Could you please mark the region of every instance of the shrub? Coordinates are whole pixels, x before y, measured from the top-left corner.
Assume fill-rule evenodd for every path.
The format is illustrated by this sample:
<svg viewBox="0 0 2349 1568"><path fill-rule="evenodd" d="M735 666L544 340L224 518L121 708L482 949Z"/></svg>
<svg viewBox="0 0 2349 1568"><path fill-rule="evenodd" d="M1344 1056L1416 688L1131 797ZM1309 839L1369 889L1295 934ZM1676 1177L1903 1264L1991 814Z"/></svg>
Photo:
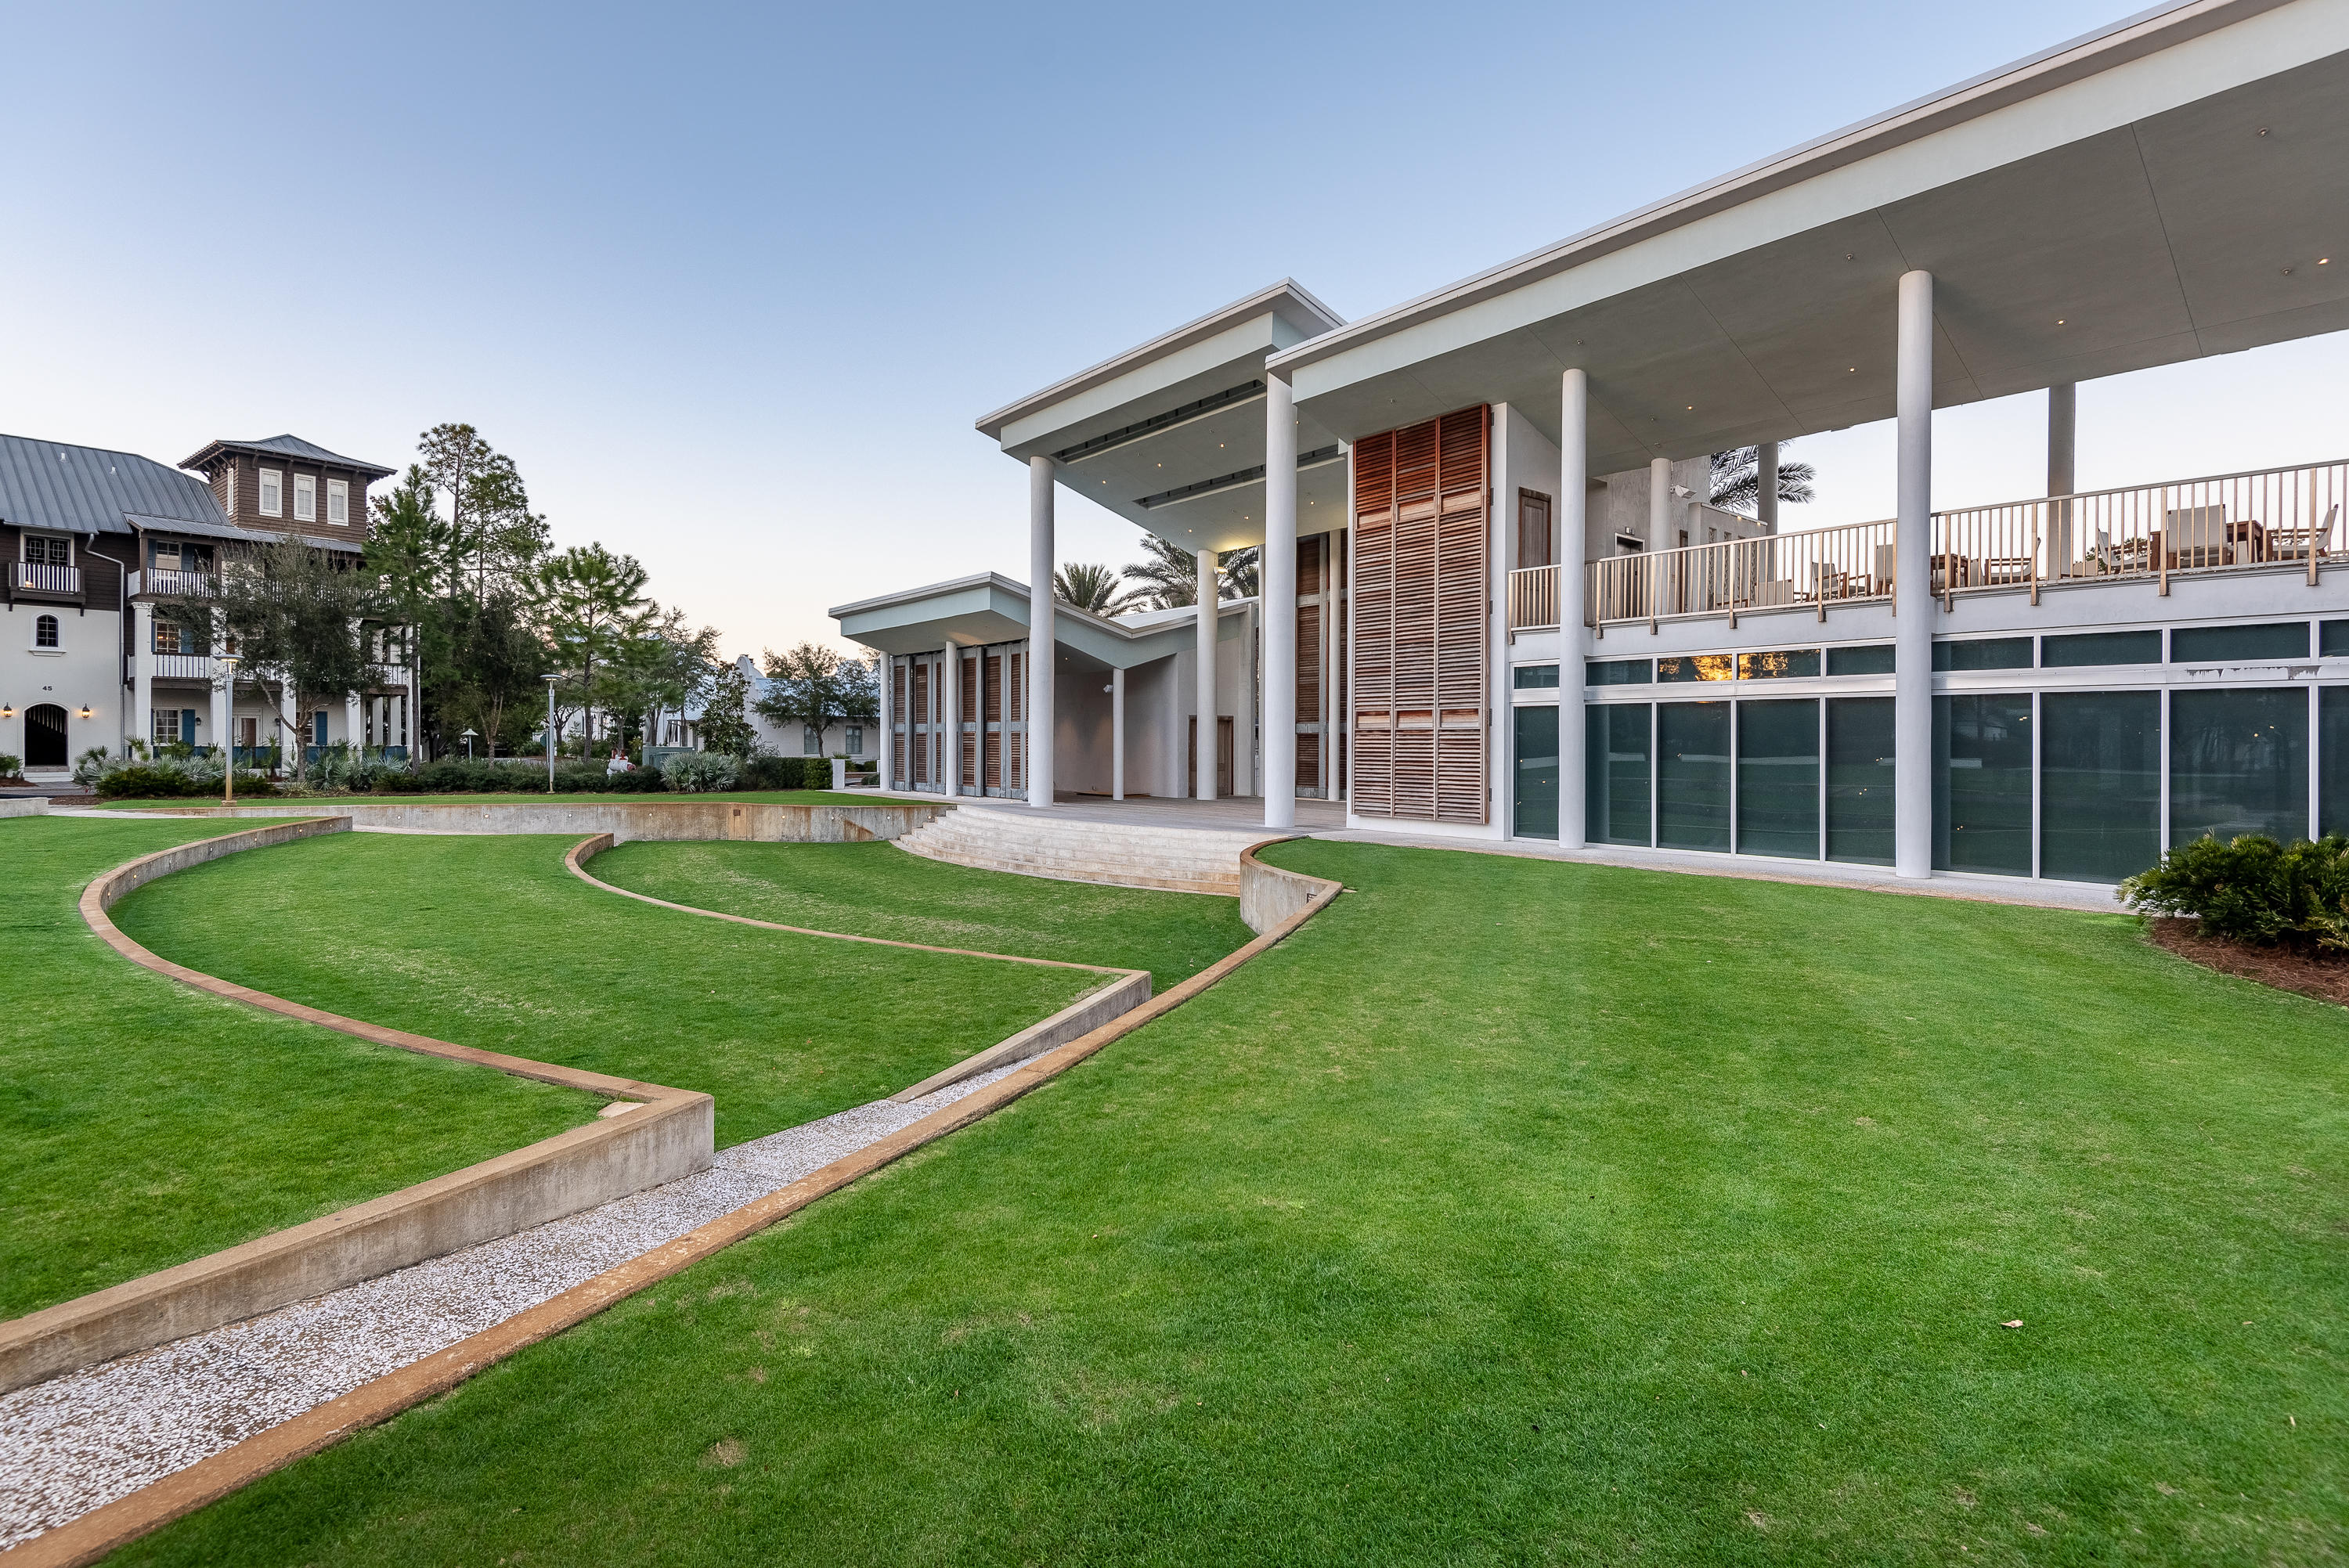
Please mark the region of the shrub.
<svg viewBox="0 0 2349 1568"><path fill-rule="evenodd" d="M2244 943L2292 944L2331 953L2349 953L2349 839L2331 834L2317 841L2296 841L2287 845L2264 835L2246 835L2223 843L2209 836L2168 851L2154 867L2121 883L2119 894L2130 907L2144 913L2197 917L2200 933Z"/></svg>
<svg viewBox="0 0 2349 1568"><path fill-rule="evenodd" d="M742 770L736 758L726 755L704 752L688 752L670 757L664 762L662 771L669 788L689 793L721 791L734 788Z"/></svg>
<svg viewBox="0 0 2349 1568"><path fill-rule="evenodd" d="M0 754L0 778L13 779L21 775L21 759L16 756L5 754Z"/></svg>

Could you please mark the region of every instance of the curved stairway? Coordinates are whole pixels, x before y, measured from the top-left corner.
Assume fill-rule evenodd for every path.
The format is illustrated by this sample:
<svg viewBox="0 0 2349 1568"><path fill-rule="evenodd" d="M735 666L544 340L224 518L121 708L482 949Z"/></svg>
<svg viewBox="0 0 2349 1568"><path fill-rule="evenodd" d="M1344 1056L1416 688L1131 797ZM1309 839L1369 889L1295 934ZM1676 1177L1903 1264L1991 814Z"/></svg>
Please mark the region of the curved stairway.
<svg viewBox="0 0 2349 1568"><path fill-rule="evenodd" d="M892 841L899 848L933 860L1038 877L1113 885L1238 896L1240 851L1271 836L1261 830L1193 830L1084 820L1026 810L959 806Z"/></svg>

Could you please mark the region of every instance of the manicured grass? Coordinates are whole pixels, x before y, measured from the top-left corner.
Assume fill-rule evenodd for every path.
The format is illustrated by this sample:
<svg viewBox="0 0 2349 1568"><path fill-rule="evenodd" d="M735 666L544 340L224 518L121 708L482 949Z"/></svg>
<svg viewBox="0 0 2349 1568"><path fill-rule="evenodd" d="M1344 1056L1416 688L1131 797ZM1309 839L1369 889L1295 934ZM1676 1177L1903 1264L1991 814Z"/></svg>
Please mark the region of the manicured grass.
<svg viewBox="0 0 2349 1568"><path fill-rule="evenodd" d="M646 802L722 801L811 804L875 803L876 798L870 791L797 790L713 792L691 794L667 791L544 794L526 791L481 794L400 793L239 799L238 807L270 805L298 816L306 805L326 803L419 804L622 804ZM98 801L99 810L152 810L199 808L223 803L216 797Z"/></svg>
<svg viewBox="0 0 2349 1568"><path fill-rule="evenodd" d="M574 836L419 836L346 833L213 863L152 884L118 904L116 921L155 950L190 965L325 1008L455 1042L712 1093L721 1147L894 1093L1054 1012L1102 979L1087 973L776 934L663 910L587 886L562 867Z"/></svg>
<svg viewBox="0 0 2349 1568"><path fill-rule="evenodd" d="M2145 945L2127 919L1467 855L1304 841L1269 853L1353 891L1230 982L994 1117L412 1412L265 1481L124 1554L136 1563L2332 1563L2347 1552L2349 1124L2341 1097L2349 1016L2196 969Z"/></svg>
<svg viewBox="0 0 2349 1568"><path fill-rule="evenodd" d="M501 1154L593 1119L599 1099L371 1044L206 995L134 965L92 935L76 910L83 887L99 872L136 856L224 831L221 824L44 817L0 820L0 920L14 982L0 1016L0 1318L15 1317Z"/></svg>
<svg viewBox="0 0 2349 1568"><path fill-rule="evenodd" d="M784 923L939 945L1149 970L1162 991L1249 942L1236 899L1046 881L929 861L882 843L827 845L729 842L627 843L595 860L592 870L604 881L667 900Z"/></svg>

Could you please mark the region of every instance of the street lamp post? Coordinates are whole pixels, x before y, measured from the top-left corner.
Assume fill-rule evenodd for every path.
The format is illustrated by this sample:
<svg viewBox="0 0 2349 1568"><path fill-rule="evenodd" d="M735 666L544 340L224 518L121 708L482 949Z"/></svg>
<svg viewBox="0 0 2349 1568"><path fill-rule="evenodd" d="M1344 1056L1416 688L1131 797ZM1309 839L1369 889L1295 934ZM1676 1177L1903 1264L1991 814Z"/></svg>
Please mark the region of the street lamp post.
<svg viewBox="0 0 2349 1568"><path fill-rule="evenodd" d="M548 675L543 677L547 682L547 723L546 727L547 790L550 795L554 792L555 768L555 684L560 677L555 675Z"/></svg>
<svg viewBox="0 0 2349 1568"><path fill-rule="evenodd" d="M473 754L472 743L477 737L477 732L469 727L461 736L466 745L466 757L469 761L472 759Z"/></svg>
<svg viewBox="0 0 2349 1568"><path fill-rule="evenodd" d="M228 696L226 707L228 733L224 736L222 748L224 762L224 805L233 805L234 746L233 742L234 722L234 672L239 657L233 655L223 655L222 658Z"/></svg>

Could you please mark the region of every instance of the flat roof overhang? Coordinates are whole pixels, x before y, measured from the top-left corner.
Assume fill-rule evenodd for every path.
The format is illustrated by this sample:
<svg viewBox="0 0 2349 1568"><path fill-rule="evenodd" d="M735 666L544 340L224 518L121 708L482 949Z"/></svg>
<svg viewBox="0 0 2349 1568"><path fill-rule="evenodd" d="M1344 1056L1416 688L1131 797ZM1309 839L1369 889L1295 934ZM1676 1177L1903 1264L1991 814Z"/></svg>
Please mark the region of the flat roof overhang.
<svg viewBox="0 0 2349 1568"><path fill-rule="evenodd" d="M2349 0L2191 0L2159 8L1744 170L1454 286L1276 353L1268 364L1292 377L1301 417L1346 441L1482 402L1509 402L1555 438L1562 370L1579 366L1590 375L1589 471L1600 473L1892 417L1898 277L1920 267L1936 277L1935 403L1952 405L2349 328Z"/></svg>
<svg viewBox="0 0 2349 1568"><path fill-rule="evenodd" d="M1285 280L979 419L978 428L1023 463L1037 455L1051 456L1063 486L1183 549L1224 551L1261 542L1265 446L1265 362L1270 356L1340 325L1342 320L1293 282ZM1345 471L1339 439L1309 417L1299 419L1299 449L1303 470L1299 500L1301 529L1321 510L1341 516L1345 501Z"/></svg>
<svg viewBox="0 0 2349 1568"><path fill-rule="evenodd" d="M991 572L832 608L843 637L890 655L934 652L947 645L974 646L1024 640L1030 635L1028 586ZM1193 606L1111 620L1061 604L1056 618L1056 644L1078 664L1104 668L1133 668L1195 646L1196 613ZM1255 600L1226 601L1218 605L1217 640L1233 641L1245 634L1246 614Z"/></svg>

